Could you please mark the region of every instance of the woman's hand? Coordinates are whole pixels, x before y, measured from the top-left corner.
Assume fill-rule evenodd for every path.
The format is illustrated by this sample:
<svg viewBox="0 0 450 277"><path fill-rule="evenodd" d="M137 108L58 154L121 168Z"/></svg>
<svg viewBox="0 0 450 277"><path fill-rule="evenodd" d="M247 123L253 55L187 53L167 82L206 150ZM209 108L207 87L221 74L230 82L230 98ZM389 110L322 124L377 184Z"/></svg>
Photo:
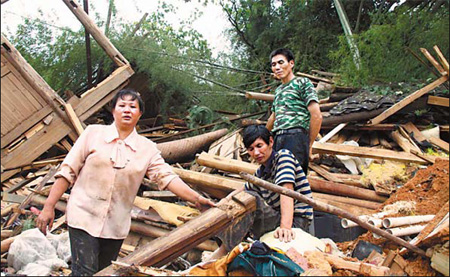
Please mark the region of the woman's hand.
<svg viewBox="0 0 450 277"><path fill-rule="evenodd" d="M208 199L204 197L199 194L195 202L195 204L196 208L200 210L201 212L205 211L211 207L216 207L216 204L209 199Z"/></svg>
<svg viewBox="0 0 450 277"><path fill-rule="evenodd" d="M48 226L50 230L52 227L55 215L54 209L49 208L45 208L45 205L44 208L42 211L36 219L36 226L45 236L46 234L47 226Z"/></svg>
<svg viewBox="0 0 450 277"><path fill-rule="evenodd" d="M295 239L295 232L291 229L279 227L275 230L274 235L274 237L279 239L280 241L285 242L290 242L290 241Z"/></svg>

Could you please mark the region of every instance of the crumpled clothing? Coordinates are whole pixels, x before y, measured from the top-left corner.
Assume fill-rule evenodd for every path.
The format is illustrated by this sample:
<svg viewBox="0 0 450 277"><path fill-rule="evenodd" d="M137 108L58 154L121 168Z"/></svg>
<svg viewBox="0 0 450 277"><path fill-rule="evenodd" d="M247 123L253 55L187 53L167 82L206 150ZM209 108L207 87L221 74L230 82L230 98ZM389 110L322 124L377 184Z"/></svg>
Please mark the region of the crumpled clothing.
<svg viewBox="0 0 450 277"><path fill-rule="evenodd" d="M196 276L227 276L227 269L229 264L239 255L250 248L251 245L247 243L241 243L235 247L225 256L217 260L204 263L201 263L194 267L189 271L189 275ZM239 276L254 276L251 274L246 275L240 275L245 273L246 272L241 271Z"/></svg>

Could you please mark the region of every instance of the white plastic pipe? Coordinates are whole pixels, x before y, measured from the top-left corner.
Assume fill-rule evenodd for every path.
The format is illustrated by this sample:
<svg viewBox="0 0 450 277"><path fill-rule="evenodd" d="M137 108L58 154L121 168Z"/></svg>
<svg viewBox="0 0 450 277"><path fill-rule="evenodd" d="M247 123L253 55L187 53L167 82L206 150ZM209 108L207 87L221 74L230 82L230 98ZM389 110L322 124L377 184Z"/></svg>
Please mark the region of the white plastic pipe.
<svg viewBox="0 0 450 277"><path fill-rule="evenodd" d="M377 218L370 218L367 222L372 225L373 225L378 228L382 227L382 221L384 220Z"/></svg>
<svg viewBox="0 0 450 277"><path fill-rule="evenodd" d="M424 229L426 225L411 225L413 226L404 227L400 227L396 228L386 229L386 231L393 235L398 237L401 236L405 236L419 233Z"/></svg>
<svg viewBox="0 0 450 277"><path fill-rule="evenodd" d="M391 228L400 226L409 225L431 221L434 217L434 215L422 215L418 216L408 216L404 217L388 218L384 218L383 221L383 227L387 228Z"/></svg>
<svg viewBox="0 0 450 277"><path fill-rule="evenodd" d="M369 219L374 218L380 218L388 214L384 212L379 212L381 213L378 213L370 215L362 215L358 217L360 220L365 221L367 222ZM341 225L344 229L359 226L356 223L348 219L344 218L342 219L341 220Z"/></svg>

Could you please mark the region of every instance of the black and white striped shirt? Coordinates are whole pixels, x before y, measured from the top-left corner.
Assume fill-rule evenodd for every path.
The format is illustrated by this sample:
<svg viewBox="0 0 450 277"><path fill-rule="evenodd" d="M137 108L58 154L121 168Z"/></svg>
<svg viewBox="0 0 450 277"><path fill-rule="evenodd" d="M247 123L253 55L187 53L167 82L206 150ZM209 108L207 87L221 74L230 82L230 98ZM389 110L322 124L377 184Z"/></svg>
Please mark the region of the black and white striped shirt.
<svg viewBox="0 0 450 277"><path fill-rule="evenodd" d="M311 188L302 168L301 165L290 151L286 149L282 149L277 152L273 151L271 156L267 164L268 166L261 165L256 172L255 176L262 179L280 186L286 183L290 183L294 184L294 191L298 192L307 197L312 198ZM276 210L280 210L280 196L279 194L247 182L245 185L245 189L257 192L265 201L265 202ZM313 218L313 208L307 204L294 199L294 215L305 217L309 219Z"/></svg>

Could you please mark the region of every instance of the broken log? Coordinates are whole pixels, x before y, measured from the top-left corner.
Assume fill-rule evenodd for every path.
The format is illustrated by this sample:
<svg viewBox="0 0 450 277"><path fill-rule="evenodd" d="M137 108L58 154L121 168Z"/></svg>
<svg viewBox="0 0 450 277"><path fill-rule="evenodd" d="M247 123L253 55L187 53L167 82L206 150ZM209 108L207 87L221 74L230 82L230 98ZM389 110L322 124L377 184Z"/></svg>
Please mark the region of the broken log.
<svg viewBox="0 0 450 277"><path fill-rule="evenodd" d="M377 266L369 263L359 262L347 261L337 256L324 253L325 259L336 269L344 269L353 271L363 276L390 276L390 268L385 266Z"/></svg>
<svg viewBox="0 0 450 277"><path fill-rule="evenodd" d="M375 191L367 189L352 186L313 178L308 178L312 190L336 195L349 196L355 198L379 202L384 202L387 198L383 196L379 196ZM219 156L212 155L205 153L203 153L197 157L197 163L201 165L215 168L221 170L233 173L238 173L243 171L252 174L256 172L258 166L253 164L233 159L224 158Z"/></svg>
<svg viewBox="0 0 450 277"><path fill-rule="evenodd" d="M165 229L150 225L140 222L133 220L130 227L130 231L143 235L154 238L158 238L167 235L170 231ZM210 240L205 240L205 241L197 245L196 248L203 251L213 251L217 249L218 247L216 243L214 241Z"/></svg>
<svg viewBox="0 0 450 277"><path fill-rule="evenodd" d="M150 225L135 220L131 220L130 231L138 233L142 235L151 237L156 238L167 234L170 231ZM210 251L214 249L215 251L215 246L213 242L205 240L205 241L197 245L196 248L203 250ZM47 198L40 195L36 195L32 197L32 202L36 205L44 205ZM66 212L67 203L61 200L56 203L55 209L56 209L64 213Z"/></svg>
<svg viewBox="0 0 450 277"><path fill-rule="evenodd" d="M326 193L336 195L344 196L348 196L354 198L372 201L383 203L388 198L383 196L378 195L375 191L368 189L361 188L343 184L333 182L325 180L321 180L313 178L308 178L310 186L313 191Z"/></svg>
<svg viewBox="0 0 450 277"><path fill-rule="evenodd" d="M119 261L130 264L152 266L161 266L193 248L195 246L220 232L230 225L232 221L249 212L254 211L256 203L254 197L244 192L241 192L233 197L234 200L225 201L218 207L211 208L194 219L193 219L164 236L154 240L148 244L130 254ZM112 265L94 274L97 276L103 276L116 274L116 272Z"/></svg>
<svg viewBox="0 0 450 277"><path fill-rule="evenodd" d="M320 200L329 200L337 202L339 202L369 209L376 210L381 207L382 203L372 201L364 200L359 199L350 197L333 195L321 193L313 192L313 198L316 198Z"/></svg>
<svg viewBox="0 0 450 277"><path fill-rule="evenodd" d="M182 180L190 184L197 186L200 190L204 191L213 196L218 198L222 198L232 191L240 188L246 183L241 180L233 179L211 174L204 173L181 169L173 167L174 172L179 175Z"/></svg>
<svg viewBox="0 0 450 277"><path fill-rule="evenodd" d="M237 159L231 159L215 155L211 155L205 152L204 152L196 157L196 162L200 165L214 168L229 172L236 173L243 171L249 173L254 174L258 167L258 165L236 160Z"/></svg>
<svg viewBox="0 0 450 277"><path fill-rule="evenodd" d="M179 140L161 143L157 144L157 148L161 151L161 155L167 163L185 162L190 161L195 158L195 154L207 149L213 142L223 136L227 133L227 129L221 129L216 131L192 137Z"/></svg>
<svg viewBox="0 0 450 277"><path fill-rule="evenodd" d="M405 247L414 252L422 256L426 257L426 253L421 249L416 246L412 245L404 240L394 236L385 231L375 227L368 223L361 220L356 216L336 207L331 206L307 197L299 193L281 186L277 186L273 184L263 180L244 172L241 172L240 175L243 179L256 185L267 189L276 193L285 195L298 200L311 206L316 210L320 209L343 218L347 218L353 221L362 227L374 233L392 241L400 245Z"/></svg>

